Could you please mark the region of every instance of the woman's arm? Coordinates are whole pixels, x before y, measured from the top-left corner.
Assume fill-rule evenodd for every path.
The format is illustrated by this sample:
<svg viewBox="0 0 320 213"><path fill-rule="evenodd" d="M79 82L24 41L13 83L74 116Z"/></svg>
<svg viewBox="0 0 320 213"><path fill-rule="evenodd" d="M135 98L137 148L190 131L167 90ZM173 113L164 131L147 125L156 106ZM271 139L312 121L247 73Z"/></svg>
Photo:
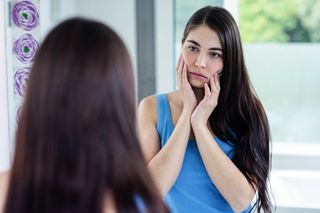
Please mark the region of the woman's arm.
<svg viewBox="0 0 320 213"><path fill-rule="evenodd" d="M217 105L218 103L218 98L220 91L220 83L218 74L215 74L210 80L210 87L205 83L205 94L203 99L199 104L193 113L191 119L191 123L196 139L197 144L200 154L210 178L224 198L225 198L235 212L241 212L246 208L254 197L255 191L246 178L221 149L215 140L213 140L213 136L208 127L208 121L209 117Z"/></svg>
<svg viewBox="0 0 320 213"><path fill-rule="evenodd" d="M172 133L165 145L160 150L160 143L156 127L158 118L157 117L157 107L156 98L153 96L146 98L140 103L139 107L138 116L139 134L142 147L149 169L154 180L159 189L162 196L166 195L176 180L180 172L183 162L186 149L190 134L191 128L190 119L197 102L195 95L187 78L187 67L181 56L176 70L179 89L179 98L181 98L183 105L183 109Z"/></svg>
<svg viewBox="0 0 320 213"><path fill-rule="evenodd" d="M156 129L157 117L156 99L153 95L146 98L139 104L138 117L139 135L142 148L145 158L148 164L148 168L162 196L166 195L171 188L179 174L184 158L186 148L190 133L191 126L190 122L191 112L184 110L181 114L175 127L170 137L162 149L160 149L160 143L158 134Z"/></svg>
<svg viewBox="0 0 320 213"><path fill-rule="evenodd" d="M9 179L9 171L5 172L0 173L0 213L4 212L4 210L7 194Z"/></svg>
<svg viewBox="0 0 320 213"><path fill-rule="evenodd" d="M241 172L227 156L220 147L214 139L213 141L213 136L209 130L207 126L201 125L197 126L192 126L194 131L197 143L198 148L206 169L211 179L214 183L217 188L222 195L227 201L235 212L240 212L244 210L249 204L252 200L255 194L255 191L245 177Z"/></svg>

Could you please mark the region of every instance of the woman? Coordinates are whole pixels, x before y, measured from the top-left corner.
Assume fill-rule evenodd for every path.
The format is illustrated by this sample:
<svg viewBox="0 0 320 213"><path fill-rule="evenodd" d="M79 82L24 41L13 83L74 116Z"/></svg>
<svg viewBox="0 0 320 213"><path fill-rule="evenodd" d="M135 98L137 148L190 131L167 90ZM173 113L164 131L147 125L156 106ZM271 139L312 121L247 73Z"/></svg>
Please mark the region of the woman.
<svg viewBox="0 0 320 213"><path fill-rule="evenodd" d="M162 195L174 212L247 212L253 209L251 202L257 194L256 206L258 211L262 209L266 212L270 212L271 208L267 190L267 182L270 168L269 147L269 128L266 114L251 85L247 70L245 65L239 31L234 20L229 12L222 8L207 6L197 11L189 20L183 34L181 55L177 68L178 90L167 94L163 94L147 97L140 103L138 119L140 136L144 154L150 171Z"/></svg>
<svg viewBox="0 0 320 213"><path fill-rule="evenodd" d="M61 23L49 33L39 50L35 59L31 72L27 94L23 107L22 117L17 130L15 154L11 171L0 178L2 186L6 185L7 191L2 197L7 202L0 201L5 204L3 208L5 213L38 212L135 212L167 212L161 198L156 191L147 170L139 144L137 136L135 120L135 99L133 75L129 56L124 44L114 31L101 23L83 19L75 18Z"/></svg>

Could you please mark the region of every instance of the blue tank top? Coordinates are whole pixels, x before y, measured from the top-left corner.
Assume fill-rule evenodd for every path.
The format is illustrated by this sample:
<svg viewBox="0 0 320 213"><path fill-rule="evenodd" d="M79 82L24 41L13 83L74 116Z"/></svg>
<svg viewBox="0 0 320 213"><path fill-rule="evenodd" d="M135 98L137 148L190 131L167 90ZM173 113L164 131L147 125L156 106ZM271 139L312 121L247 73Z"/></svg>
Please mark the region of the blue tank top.
<svg viewBox="0 0 320 213"><path fill-rule="evenodd" d="M164 198L165 202L173 213L195 213L199 212L203 213L224 212L233 212L231 207L217 189L211 180L206 170L197 147L195 140L189 140L186 151L182 167L176 181L170 190ZM161 144L161 148L164 146L173 131L174 127L172 120L169 103L166 94L160 94L156 96L158 113L157 128ZM231 160L233 157L233 146L221 140L215 136L214 139ZM248 212L251 206L250 204L249 207L243 212Z"/></svg>

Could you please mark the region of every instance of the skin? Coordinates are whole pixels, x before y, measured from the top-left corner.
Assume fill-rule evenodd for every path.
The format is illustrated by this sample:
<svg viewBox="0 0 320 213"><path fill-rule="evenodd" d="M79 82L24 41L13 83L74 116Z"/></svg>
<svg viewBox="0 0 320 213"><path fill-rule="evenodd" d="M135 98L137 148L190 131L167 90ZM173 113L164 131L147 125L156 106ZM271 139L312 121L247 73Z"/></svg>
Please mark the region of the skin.
<svg viewBox="0 0 320 213"><path fill-rule="evenodd" d="M223 68L223 54L221 50L221 44L217 33L206 26L200 26L191 30L182 46L181 56L178 63L176 72L179 90L167 94L168 98L173 122L175 127L165 146L160 149L160 143L158 134L156 130L157 124L157 105L155 96L150 96L142 100L139 105L138 120L140 141L149 170L162 195L166 195L175 182L181 169L187 145L189 139L195 139L202 159L206 169L211 179L215 184L218 190L227 201L235 212L242 212L249 204L255 195L255 190L249 183L240 171L226 155L214 139L214 135L208 121L209 117L217 105L220 91L219 75Z"/></svg>
<svg viewBox="0 0 320 213"><path fill-rule="evenodd" d="M3 209L4 207L6 196L7 191L9 176L9 172L7 171L8 172L4 172L0 173L0 213L1 213L5 210Z"/></svg>
<svg viewBox="0 0 320 213"><path fill-rule="evenodd" d="M191 31L187 37L182 47L182 55L177 70L177 75L179 88L181 88L187 92L189 99L187 100L183 100L183 107L190 107L189 111L192 111L191 121L195 123L202 122L202 124L206 124L210 115L217 104L217 102L220 90L219 75L223 68L222 49L218 35L213 31L207 27L201 26Z"/></svg>

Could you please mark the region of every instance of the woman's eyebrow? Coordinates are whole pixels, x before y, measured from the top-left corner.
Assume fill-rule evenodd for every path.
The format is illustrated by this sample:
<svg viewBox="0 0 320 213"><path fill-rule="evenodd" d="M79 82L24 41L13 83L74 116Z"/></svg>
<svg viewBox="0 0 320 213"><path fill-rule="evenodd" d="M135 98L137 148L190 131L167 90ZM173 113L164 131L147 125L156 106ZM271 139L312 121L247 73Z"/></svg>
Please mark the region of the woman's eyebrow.
<svg viewBox="0 0 320 213"><path fill-rule="evenodd" d="M193 40L187 40L187 42L193 43L193 44L198 46L201 47L201 45L197 42ZM209 48L209 50L212 50L221 51L222 53L222 49L218 47L211 47L213 48Z"/></svg>
<svg viewBox="0 0 320 213"><path fill-rule="evenodd" d="M222 51L222 49L217 47L213 47L213 48L208 49L210 50L214 50L223 52Z"/></svg>
<svg viewBox="0 0 320 213"><path fill-rule="evenodd" d="M186 41L194 44L200 47L202 46L197 42L193 40L188 40Z"/></svg>

